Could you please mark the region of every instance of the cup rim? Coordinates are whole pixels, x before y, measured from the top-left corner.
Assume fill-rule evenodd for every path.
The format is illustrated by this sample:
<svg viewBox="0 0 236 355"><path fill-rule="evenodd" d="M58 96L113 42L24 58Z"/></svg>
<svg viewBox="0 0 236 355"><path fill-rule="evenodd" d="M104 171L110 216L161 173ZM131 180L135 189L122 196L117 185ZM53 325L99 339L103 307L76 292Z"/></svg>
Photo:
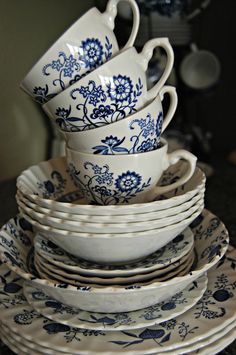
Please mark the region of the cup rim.
<svg viewBox="0 0 236 355"><path fill-rule="evenodd" d="M66 151L66 157L68 152L70 152L76 156L84 157L88 157L85 159L90 159L96 157L97 160L106 162L106 159L113 160L119 159L126 160L134 159L139 157L140 156L144 157L146 155L156 155L158 151L158 153L159 153L165 149L167 153L168 146L168 142L162 137L161 136L160 143L161 141L161 146L153 150L145 152L132 154L121 154L99 155L91 153L87 153L70 148L67 144L65 145Z"/></svg>

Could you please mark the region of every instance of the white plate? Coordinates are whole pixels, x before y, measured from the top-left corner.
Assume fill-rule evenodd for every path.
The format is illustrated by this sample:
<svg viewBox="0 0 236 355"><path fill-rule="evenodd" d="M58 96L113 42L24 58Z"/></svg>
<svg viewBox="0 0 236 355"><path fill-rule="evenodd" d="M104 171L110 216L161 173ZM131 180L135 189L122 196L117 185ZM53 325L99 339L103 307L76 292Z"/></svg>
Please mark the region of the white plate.
<svg viewBox="0 0 236 355"><path fill-rule="evenodd" d="M75 327L91 329L104 330L108 331L134 329L155 324L158 324L185 312L196 304L197 302L202 296L207 286L207 279L206 275L203 275L195 282L181 292L175 295L170 299L166 301L144 309L137 311L115 314L117 313L99 313L89 312L76 308L69 307L52 299L38 289L26 284L24 286L24 293L30 305L38 312L48 318L57 322Z"/></svg>
<svg viewBox="0 0 236 355"><path fill-rule="evenodd" d="M118 288L119 286L124 287L132 286L133 287L146 285L150 283L158 282L162 282L170 279L177 276L182 276L188 273L192 267L194 260L194 250L188 255L187 255L183 261L177 265L175 263L171 270L167 270L161 273L160 270L154 271L148 274L142 274L142 280L139 275L124 278L106 279L91 277L84 277L78 274L71 274L57 268L45 260L35 255L35 266L41 278L45 278L50 280L54 282L62 282L66 283L70 285L79 286L88 286L103 287L103 285L109 286L113 285Z"/></svg>
<svg viewBox="0 0 236 355"><path fill-rule="evenodd" d="M6 293L6 283L2 285L5 294L0 293L1 307L1 321L20 337L40 346L45 346L51 349L68 352L72 354L96 354L118 354L141 355L169 351L173 354L179 349L181 353L184 347L194 350L198 349L200 343L210 337L218 341L219 337L229 325L235 326L236 316L236 310L235 306L236 298L236 291L235 287L236 279L236 274L235 270L236 262L236 249L231 249L221 261L213 268L208 272L208 284L206 292L196 305L181 315L170 320L157 325L126 331L97 331L71 327L48 320L40 315L30 306L23 300L19 303L19 297L22 293L21 289L14 293L11 285L10 292ZM5 279L5 275L0 275Z"/></svg>
<svg viewBox="0 0 236 355"><path fill-rule="evenodd" d="M168 244L154 253L136 262L122 265L105 265L90 263L82 259L76 258L66 252L55 244L49 241L41 235L37 234L34 240L35 253L47 260L52 264L59 268L66 270L69 272L76 273L83 275L107 278L116 277L123 277L140 275L144 273L148 273L155 270L161 270L162 273L164 269L172 268L174 264L187 255L193 247L194 237L190 228L186 228L181 234Z"/></svg>
<svg viewBox="0 0 236 355"><path fill-rule="evenodd" d="M178 355L182 354L197 355L197 354L204 355L212 355L217 354L224 349L234 341L236 337L236 333L235 322L226 327L224 331L218 332L212 336L193 344L188 347L179 348L174 351L170 351L162 352L155 353L155 355ZM56 353L50 348L40 346L21 337L6 326L1 325L0 329L0 333L4 339L7 346L17 353L21 354L21 351L24 351L23 355L27 354L32 355L46 354L53 355L61 354L64 355L72 355L66 352L62 352L58 350ZM190 349L195 347L199 350L192 351Z"/></svg>
<svg viewBox="0 0 236 355"><path fill-rule="evenodd" d="M33 255L31 249L33 245L34 234L32 231L32 226L20 217L11 220L2 228L0 236L0 257L2 261L6 262L10 269L14 271L21 277L29 281L29 283L41 289L50 296L63 303L83 309L91 311L102 312L117 312L130 311L144 308L163 301L186 288L192 282L215 265L223 256L227 249L229 241L227 230L222 222L215 216L205 209L203 214L197 219L191 227L195 238L195 247L198 258L196 265L193 271L182 277L177 277L165 282L154 282L144 286L116 288L115 286L93 287L78 287L62 284L55 284L47 280L38 278L31 272L28 266L29 261L28 258Z"/></svg>
<svg viewBox="0 0 236 355"><path fill-rule="evenodd" d="M159 200L147 203L128 205L101 206L91 205L86 205L85 201L81 198L81 194L75 186L73 181L67 170L67 165L65 157L61 157L42 162L37 165L32 166L23 172L17 179L17 187L24 196L39 206L62 212L86 215L123 215L141 213L152 212L177 206L187 201L197 194L199 190L205 187L205 174L197 167L191 179L184 185L160 197ZM183 175L187 168L187 164L181 161L167 170L163 175L160 183L167 184ZM73 201L75 203L68 203Z"/></svg>
<svg viewBox="0 0 236 355"><path fill-rule="evenodd" d="M106 223L114 223L137 222L154 220L175 215L184 211L191 207L201 199L205 192L205 187L202 187L197 193L194 197L179 205L162 210L156 210L158 211L144 213L115 215L109 214L96 216L98 215L85 215L73 213L68 213L62 212L52 209L44 208L24 197L22 193L18 189L16 196L17 201L21 201L23 203L34 212L38 212L51 217L54 217L65 220L65 219L77 221L81 222Z"/></svg>

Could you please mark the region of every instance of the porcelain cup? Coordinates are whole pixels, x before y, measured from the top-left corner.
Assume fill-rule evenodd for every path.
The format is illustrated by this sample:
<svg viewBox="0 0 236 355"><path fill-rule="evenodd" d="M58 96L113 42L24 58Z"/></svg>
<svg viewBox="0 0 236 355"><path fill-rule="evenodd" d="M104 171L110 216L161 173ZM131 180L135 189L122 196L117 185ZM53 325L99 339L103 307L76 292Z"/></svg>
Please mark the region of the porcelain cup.
<svg viewBox="0 0 236 355"><path fill-rule="evenodd" d="M161 147L151 151L140 154L110 155L97 155L79 152L66 147L66 157L68 166L71 176L80 189L88 203L102 205L127 204L147 202L152 201L156 196L176 188L188 181L191 177L194 171L196 164L196 156L185 150L177 150L169 154L167 153L168 145L164 139L161 139ZM188 162L187 168L183 175L177 181L165 186L158 186L157 184L164 171L170 166L178 162L181 158Z"/></svg>
<svg viewBox="0 0 236 355"><path fill-rule="evenodd" d="M169 124L176 110L178 100L175 87L170 86L164 86L154 100L142 109L120 121L94 129L81 132L62 132L68 147L72 149L87 153L98 154L132 154L145 152L155 149L159 146L161 135ZM163 113L162 100L167 93L170 97L168 110L163 120Z"/></svg>
<svg viewBox="0 0 236 355"><path fill-rule="evenodd" d="M209 51L205 50L199 50L195 44L191 44L191 51L182 61L180 67L180 74L181 78L187 87L196 90L205 90L209 89L214 86L218 82L220 75L221 68L220 63L218 59L214 54Z"/></svg>
<svg viewBox="0 0 236 355"><path fill-rule="evenodd" d="M105 12L102 13L95 7L89 10L72 25L48 50L33 67L26 76L21 83L21 88L25 91L37 101L42 104L46 102L87 73L90 72L108 60L119 51L117 40L113 31L115 18L117 14L117 7L120 0L109 0ZM138 31L140 19L139 10L135 0L122 0L127 2L131 8L133 15L133 25L129 39L124 48L128 48L132 46L135 40Z"/></svg>
<svg viewBox="0 0 236 355"><path fill-rule="evenodd" d="M157 96L157 95L167 79L172 69L174 60L173 50L167 38L157 38L149 41L145 44L141 53L138 53L134 47L129 48L123 51L107 62L89 74L84 77L42 106L46 113L58 126L61 130L68 131L83 131L95 128L118 121L135 112ZM167 60L165 68L160 79L149 91L147 90L146 71L154 50L156 47L165 49L167 56Z"/></svg>

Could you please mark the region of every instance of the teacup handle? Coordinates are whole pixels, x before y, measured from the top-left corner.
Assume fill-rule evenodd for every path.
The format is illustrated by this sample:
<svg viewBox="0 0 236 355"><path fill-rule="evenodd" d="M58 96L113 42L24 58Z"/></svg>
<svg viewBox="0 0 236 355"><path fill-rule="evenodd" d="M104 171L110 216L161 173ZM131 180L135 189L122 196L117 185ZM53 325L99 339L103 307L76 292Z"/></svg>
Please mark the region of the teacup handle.
<svg viewBox="0 0 236 355"><path fill-rule="evenodd" d="M167 163L165 169L166 170L170 166L175 164L181 159L185 160L189 163L187 169L187 170L183 176L177 181L171 184L164 186L156 186L154 192L155 195L159 195L170 191L171 190L175 189L180 186L187 182L192 176L195 170L197 159L198 158L191 153L185 150L181 149L168 154L167 155Z"/></svg>
<svg viewBox="0 0 236 355"><path fill-rule="evenodd" d="M148 64L153 55L153 52L156 47L160 47L164 49L167 55L167 61L166 66L163 73L161 77L158 81L147 93L147 99L148 101L154 99L157 95L165 83L169 76L173 67L174 61L174 53L171 45L169 42L168 38L156 38L148 41L144 46L142 50L138 55L140 59L139 60L139 64L140 64L144 71L146 71L148 67Z"/></svg>
<svg viewBox="0 0 236 355"><path fill-rule="evenodd" d="M128 48L132 46L133 46L135 40L138 32L140 20L140 14L138 6L135 0L109 0L107 4L106 11L102 14L104 21L111 30L113 30L115 25L115 18L117 14L117 11L118 3L122 1L126 1L131 7L133 15L133 24L131 33L129 38L126 44L123 48L124 49Z"/></svg>
<svg viewBox="0 0 236 355"><path fill-rule="evenodd" d="M167 86L167 85L163 87L162 87L159 94L160 96L161 101L163 101L165 93L166 95L167 93L170 97L170 104L167 112L163 121L162 128L162 133L165 130L171 121L175 113L177 106L178 101L178 97L176 92L176 88L172 86Z"/></svg>

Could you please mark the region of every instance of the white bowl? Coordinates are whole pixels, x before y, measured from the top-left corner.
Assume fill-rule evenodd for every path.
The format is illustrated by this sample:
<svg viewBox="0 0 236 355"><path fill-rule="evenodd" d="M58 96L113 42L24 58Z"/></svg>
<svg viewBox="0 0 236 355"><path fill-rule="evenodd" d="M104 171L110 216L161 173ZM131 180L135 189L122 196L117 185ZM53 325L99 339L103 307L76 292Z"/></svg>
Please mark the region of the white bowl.
<svg viewBox="0 0 236 355"><path fill-rule="evenodd" d="M24 213L37 222L44 225L54 228L60 229L64 231L78 232L83 233L97 234L110 233L131 233L135 232L146 231L154 229L166 227L170 225L178 223L184 220L189 217L201 207L204 203L204 194L201 194L196 202L192 206L181 212L172 216L169 216L158 219L155 219L150 222L149 220L145 221L135 222L115 223L113 224L111 219L108 223L101 223L93 222L93 219L89 222L81 222L68 219L61 219L57 218L41 213L35 211L27 207L24 203L17 199L18 205L20 212Z"/></svg>
<svg viewBox="0 0 236 355"><path fill-rule="evenodd" d="M37 231L63 249L71 254L89 261L98 263L107 264L127 263L135 261L148 255L163 247L176 237L180 233L200 214L204 207L202 203L195 213L178 223L166 227L130 233L107 233L104 227L100 234L88 233L72 232L47 226L39 223L23 212L22 214L34 227L36 231Z"/></svg>
<svg viewBox="0 0 236 355"><path fill-rule="evenodd" d="M168 208L163 210L159 210L152 212L142 213L123 215L109 215L111 214L103 215L88 215L72 213L61 212L53 209L42 207L32 201L28 199L18 190L16 196L17 202L21 202L29 209L33 212L37 212L43 214L48 217L53 217L58 218L62 220L67 220L81 222L106 223L110 223L114 224L116 223L135 222L150 221L168 217L173 216L186 210L190 208L202 198L205 192L205 187L202 187L197 193L194 197L179 205Z"/></svg>
<svg viewBox="0 0 236 355"><path fill-rule="evenodd" d="M203 214L195 221L191 228L195 236L195 248L197 253L198 259L193 271L184 276L176 277L165 282L153 282L143 286L133 287L124 287L106 286L98 288L94 287L78 287L61 284L55 284L47 280L38 278L30 270L30 259L32 252L34 233L30 224L23 220L19 216L12 219L2 228L0 238L0 257L1 261L7 264L10 269L36 287L41 289L50 296L63 303L83 309L92 311L103 312L118 312L129 311L144 308L167 299L183 289L201 275L207 271L221 259L227 250L229 241L228 233L225 227L218 218L206 210L204 210Z"/></svg>
<svg viewBox="0 0 236 355"><path fill-rule="evenodd" d="M187 201L197 194L205 185L206 178L204 173L197 167L191 179L185 184L177 189L171 191L160 197L152 202L128 205L101 206L93 205L87 205L81 193L75 185L68 171L65 157L59 157L32 166L25 170L17 179L17 187L24 197L41 207L47 208L51 210L74 214L103 216L112 215L123 215L145 213L163 210L171 207L178 206ZM164 173L161 179L162 184L167 184L173 180L177 180L186 171L187 165L183 162L179 162Z"/></svg>

